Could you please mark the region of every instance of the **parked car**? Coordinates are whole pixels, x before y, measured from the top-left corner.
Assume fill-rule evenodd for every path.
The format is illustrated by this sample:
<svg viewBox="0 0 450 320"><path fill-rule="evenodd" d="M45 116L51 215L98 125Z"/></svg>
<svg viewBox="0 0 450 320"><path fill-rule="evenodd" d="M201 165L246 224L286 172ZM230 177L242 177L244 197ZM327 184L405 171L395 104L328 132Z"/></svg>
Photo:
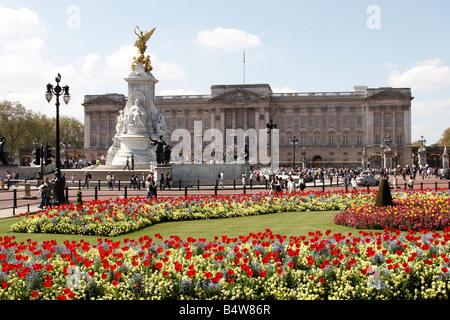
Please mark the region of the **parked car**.
<svg viewBox="0 0 450 320"><path fill-rule="evenodd" d="M439 172L439 178L442 179L450 179L450 169L440 169Z"/></svg>
<svg viewBox="0 0 450 320"><path fill-rule="evenodd" d="M358 176L356 179L357 185L360 186L360 185L367 186L378 186L380 183L380 179L369 175L365 175L363 176Z"/></svg>

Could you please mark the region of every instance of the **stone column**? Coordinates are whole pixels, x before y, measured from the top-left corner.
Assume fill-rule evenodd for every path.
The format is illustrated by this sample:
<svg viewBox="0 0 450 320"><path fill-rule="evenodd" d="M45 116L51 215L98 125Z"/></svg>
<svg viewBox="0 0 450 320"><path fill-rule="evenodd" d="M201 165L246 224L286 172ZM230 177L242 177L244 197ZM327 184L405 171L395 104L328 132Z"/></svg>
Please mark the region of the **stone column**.
<svg viewBox="0 0 450 320"><path fill-rule="evenodd" d="M260 116L260 115L258 107L255 107L255 126L254 126L257 133L259 134L260 118L259 120Z"/></svg>
<svg viewBox="0 0 450 320"><path fill-rule="evenodd" d="M393 168L392 161L392 152L391 148L387 147L384 151L384 167L385 169L389 169Z"/></svg>
<svg viewBox="0 0 450 320"><path fill-rule="evenodd" d="M362 167L363 169L367 169L368 167L368 156L366 151L366 147L364 147L362 157Z"/></svg>
<svg viewBox="0 0 450 320"><path fill-rule="evenodd" d="M427 155L426 150L424 146L421 146L418 151L418 156L419 166L421 167L425 167L427 162Z"/></svg>
<svg viewBox="0 0 450 320"><path fill-rule="evenodd" d="M90 147L91 143L90 141L91 135L91 124L90 115L90 111L86 111L85 113L84 126L84 147L86 148Z"/></svg>
<svg viewBox="0 0 450 320"><path fill-rule="evenodd" d="M442 167L445 169L449 169L449 156L447 152L447 147L445 147L444 150L444 152L442 156L443 158Z"/></svg>

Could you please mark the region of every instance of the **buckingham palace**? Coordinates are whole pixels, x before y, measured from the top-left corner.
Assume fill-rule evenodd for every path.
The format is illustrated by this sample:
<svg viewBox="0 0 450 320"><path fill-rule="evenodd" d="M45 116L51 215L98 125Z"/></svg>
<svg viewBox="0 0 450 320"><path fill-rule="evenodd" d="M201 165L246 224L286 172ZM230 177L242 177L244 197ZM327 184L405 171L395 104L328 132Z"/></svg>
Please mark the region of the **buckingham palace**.
<svg viewBox="0 0 450 320"><path fill-rule="evenodd" d="M374 168L383 167L383 151L388 145L392 152L392 166L411 164L411 105L412 97L410 88L397 88L387 87L371 88L364 86L356 86L349 92L311 92L281 93L273 92L269 84L241 84L239 85L212 85L209 94L156 96L156 104L164 114L168 133L180 128L187 129L194 138L194 124L200 121L204 130L214 128L224 132L229 129L258 130L266 128L267 124L272 123L279 129L279 165L285 166L328 167L360 167L363 154L367 156L369 165ZM88 160L98 159L106 154L116 132L116 121L120 111L124 108L127 98L121 94L102 94L100 95L86 95L83 103L85 116L85 133L84 152Z"/></svg>

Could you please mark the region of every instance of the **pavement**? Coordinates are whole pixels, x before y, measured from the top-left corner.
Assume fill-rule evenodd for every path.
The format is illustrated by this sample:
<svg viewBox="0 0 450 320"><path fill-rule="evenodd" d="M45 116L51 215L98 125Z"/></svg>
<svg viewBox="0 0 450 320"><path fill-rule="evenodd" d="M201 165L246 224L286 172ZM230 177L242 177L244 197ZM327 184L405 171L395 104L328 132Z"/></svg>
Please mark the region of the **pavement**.
<svg viewBox="0 0 450 320"><path fill-rule="evenodd" d="M35 186L35 181L30 181L30 191L26 193L24 185L12 186L8 189L4 188L0 190L0 219L5 218L14 218L20 215L28 212L33 213L39 210L40 199L37 195L38 190ZM125 197L125 191L123 185L120 191L119 189L110 190L103 185L96 191L92 183L90 188L81 189L84 201L95 199L95 193L97 193L97 199L101 200L121 198ZM197 195L214 195L214 188L201 186L198 191L196 186L186 189L175 186L170 190L158 191L158 196L165 196L176 197L185 196L186 191L188 196ZM450 180L441 180L437 178L423 179L419 176L415 182L414 189L441 188L450 189ZM320 191L333 191L346 189L341 181L337 187L335 181L330 187L330 181L326 180L324 186L317 179L315 188L313 182L307 183L307 188L305 191L313 190ZM242 186L236 180L236 188L231 184L225 184L224 188L220 187L216 190L218 195L227 195L242 194L244 191ZM75 202L77 193L79 189L78 183L72 184L67 182L68 188L69 202ZM263 184L260 185L254 184L252 189L247 185L245 192L248 194L254 194L268 191ZM127 184L127 197L146 196L146 191L143 189L139 190L130 188ZM405 182L401 177L398 181L400 187L405 187ZM16 193L16 207L14 207L14 193ZM372 189L378 189L377 185L369 188ZM358 188L368 188L362 186ZM349 190L352 187L348 186Z"/></svg>

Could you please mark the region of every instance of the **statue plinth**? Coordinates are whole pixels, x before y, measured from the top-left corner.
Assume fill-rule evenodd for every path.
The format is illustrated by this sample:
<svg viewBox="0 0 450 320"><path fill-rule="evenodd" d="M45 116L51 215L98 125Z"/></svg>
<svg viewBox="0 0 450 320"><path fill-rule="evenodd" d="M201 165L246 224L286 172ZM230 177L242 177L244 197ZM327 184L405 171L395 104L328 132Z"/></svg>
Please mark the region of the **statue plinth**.
<svg viewBox="0 0 450 320"><path fill-rule="evenodd" d="M113 144L108 151L107 162L113 166L125 166L128 157L131 164L131 157L134 156L134 164L138 166L149 166L151 162L156 162L155 145L150 139L159 139L160 136L167 139L168 135L166 131L166 123L164 115L155 103L155 84L159 81L141 64L134 66L134 71L125 79L128 84L128 98L124 109L119 112L116 129L116 134L113 138Z"/></svg>

